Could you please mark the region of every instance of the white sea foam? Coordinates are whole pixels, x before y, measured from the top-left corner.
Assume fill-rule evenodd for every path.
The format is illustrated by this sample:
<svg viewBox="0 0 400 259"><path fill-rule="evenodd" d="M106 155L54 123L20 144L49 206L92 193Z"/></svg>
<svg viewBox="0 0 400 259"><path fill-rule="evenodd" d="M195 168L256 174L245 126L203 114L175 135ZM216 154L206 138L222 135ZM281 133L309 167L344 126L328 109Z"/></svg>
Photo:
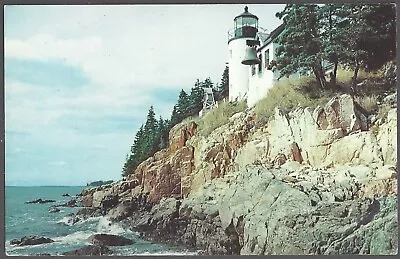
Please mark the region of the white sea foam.
<svg viewBox="0 0 400 259"><path fill-rule="evenodd" d="M97 232L101 233L105 233L112 234L116 235L124 233L129 233L132 231L126 230L123 227L117 223L113 223L108 217L101 217L97 226Z"/></svg>
<svg viewBox="0 0 400 259"><path fill-rule="evenodd" d="M59 242L65 244L78 244L86 241L90 236L94 234L94 232L92 231L77 231L66 236L58 237L53 238L54 241Z"/></svg>
<svg viewBox="0 0 400 259"><path fill-rule="evenodd" d="M72 217L70 216L66 216L64 217L58 221L56 222L59 223L64 224L70 226L74 225L72 223Z"/></svg>

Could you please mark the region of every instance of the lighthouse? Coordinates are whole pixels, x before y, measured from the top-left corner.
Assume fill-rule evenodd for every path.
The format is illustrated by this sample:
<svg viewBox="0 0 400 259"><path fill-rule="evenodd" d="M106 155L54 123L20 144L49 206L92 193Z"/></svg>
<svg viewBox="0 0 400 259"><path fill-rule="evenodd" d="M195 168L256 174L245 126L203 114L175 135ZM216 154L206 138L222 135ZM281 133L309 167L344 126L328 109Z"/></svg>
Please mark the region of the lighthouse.
<svg viewBox="0 0 400 259"><path fill-rule="evenodd" d="M246 6L243 13L234 18L234 28L228 32L228 45L229 55L228 59L229 67L229 101L241 100L246 99L249 88L249 77L250 67L242 63L246 55L246 51L248 48L248 40L256 40L258 29L258 17L250 13L247 6Z"/></svg>

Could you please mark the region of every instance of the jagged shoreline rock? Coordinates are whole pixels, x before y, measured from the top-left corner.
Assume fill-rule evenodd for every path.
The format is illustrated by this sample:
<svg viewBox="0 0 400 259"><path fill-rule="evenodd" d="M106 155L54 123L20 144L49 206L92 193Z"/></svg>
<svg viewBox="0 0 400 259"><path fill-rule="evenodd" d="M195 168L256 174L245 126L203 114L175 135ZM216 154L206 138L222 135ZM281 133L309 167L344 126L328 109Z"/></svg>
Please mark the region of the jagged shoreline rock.
<svg viewBox="0 0 400 259"><path fill-rule="evenodd" d="M10 242L11 245L24 246L31 245L35 245L54 242L55 241L49 238L33 236L25 236L20 239L21 240L15 239Z"/></svg>
<svg viewBox="0 0 400 259"><path fill-rule="evenodd" d="M88 242L89 242L94 245L101 246L122 246L131 245L134 243L133 240L120 236L107 234L94 234L88 238Z"/></svg>
<svg viewBox="0 0 400 259"><path fill-rule="evenodd" d="M160 151L139 165L134 174L119 182L112 184L82 191L82 205L88 207L75 214L77 218L103 214L154 241L180 245L201 250L210 255L240 254L245 255L350 254L396 254L398 248L397 215L397 108L392 108L383 120L376 125L379 129L376 134L369 129L370 123L347 94L332 99L324 107L297 109L286 115L276 109L275 119L262 126L255 127L253 109L233 115L227 124L216 129L207 138L197 134L195 122L176 125L170 132L170 148Z"/></svg>

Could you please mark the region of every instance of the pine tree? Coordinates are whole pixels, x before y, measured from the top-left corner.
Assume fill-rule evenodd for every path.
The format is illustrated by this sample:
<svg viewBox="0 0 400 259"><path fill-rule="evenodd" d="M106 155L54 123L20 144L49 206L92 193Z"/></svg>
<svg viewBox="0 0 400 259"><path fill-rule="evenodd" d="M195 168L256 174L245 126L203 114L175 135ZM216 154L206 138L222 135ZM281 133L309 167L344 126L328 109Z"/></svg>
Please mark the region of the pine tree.
<svg viewBox="0 0 400 259"><path fill-rule="evenodd" d="M171 118L169 124L169 129L173 128L172 127L180 122L180 116L178 106L176 103L173 108L172 115L171 113Z"/></svg>
<svg viewBox="0 0 400 259"><path fill-rule="evenodd" d="M204 94L204 90L201 85L202 85L198 78L197 81L195 83L194 87L192 87L191 92L189 97L190 101L190 105L189 112L190 116L197 116L201 110L202 109Z"/></svg>
<svg viewBox="0 0 400 259"><path fill-rule="evenodd" d="M182 89L179 95L178 102L178 110L180 114L180 121L182 121L184 119L189 116L190 101L189 98L188 94Z"/></svg>
<svg viewBox="0 0 400 259"><path fill-rule="evenodd" d="M230 67L226 66L223 72L220 84L219 83L216 96L216 100L219 101L229 96L229 68Z"/></svg>
<svg viewBox="0 0 400 259"><path fill-rule="evenodd" d="M155 141L157 137L157 120L155 119L155 115L154 108L152 105L149 110L147 115L147 119L144 128L145 147L144 151L146 155L146 159L151 156L156 152L156 148Z"/></svg>
<svg viewBox="0 0 400 259"><path fill-rule="evenodd" d="M131 151L130 154L127 154L126 160L122 170L122 176L126 176L134 172L137 166L145 159L144 150L144 134L143 125L141 125L141 126L137 133L136 133L134 141L131 147Z"/></svg>
<svg viewBox="0 0 400 259"><path fill-rule="evenodd" d="M161 116L159 117L157 128L157 140L155 144L158 148L158 150L160 150L166 148L168 144L168 138L165 133L168 131L168 122L164 121Z"/></svg>
<svg viewBox="0 0 400 259"><path fill-rule="evenodd" d="M277 67L280 71L281 76L288 76L297 72L303 73L312 70L321 88L324 88L326 83L325 77L322 65L322 61L324 57L322 50L322 44L320 36L320 29L318 19L318 6L313 4L303 5L287 4L284 10L276 14L277 17L284 20L285 28L281 35L277 39L279 46L277 50Z"/></svg>
<svg viewBox="0 0 400 259"><path fill-rule="evenodd" d="M184 119L189 116L190 116L190 101L189 97L186 92L182 89L179 95L178 99L178 103L174 106L171 117L170 124L170 128L179 123Z"/></svg>

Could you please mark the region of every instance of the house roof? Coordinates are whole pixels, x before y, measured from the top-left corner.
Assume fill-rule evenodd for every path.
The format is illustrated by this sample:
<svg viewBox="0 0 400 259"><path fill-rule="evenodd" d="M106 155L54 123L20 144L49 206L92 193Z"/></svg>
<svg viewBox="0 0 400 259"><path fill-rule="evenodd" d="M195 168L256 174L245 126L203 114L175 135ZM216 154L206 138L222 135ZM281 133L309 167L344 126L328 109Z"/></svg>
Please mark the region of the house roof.
<svg viewBox="0 0 400 259"><path fill-rule="evenodd" d="M235 20L239 17L250 17L254 18L258 20L258 17L255 15L249 12L248 13L248 8L249 7L245 6L244 11L243 13L235 17L234 20Z"/></svg>
<svg viewBox="0 0 400 259"><path fill-rule="evenodd" d="M260 50L266 46L274 40L283 32L285 27L284 24L282 24L277 27L277 28L272 31L263 43L263 45L259 48Z"/></svg>

